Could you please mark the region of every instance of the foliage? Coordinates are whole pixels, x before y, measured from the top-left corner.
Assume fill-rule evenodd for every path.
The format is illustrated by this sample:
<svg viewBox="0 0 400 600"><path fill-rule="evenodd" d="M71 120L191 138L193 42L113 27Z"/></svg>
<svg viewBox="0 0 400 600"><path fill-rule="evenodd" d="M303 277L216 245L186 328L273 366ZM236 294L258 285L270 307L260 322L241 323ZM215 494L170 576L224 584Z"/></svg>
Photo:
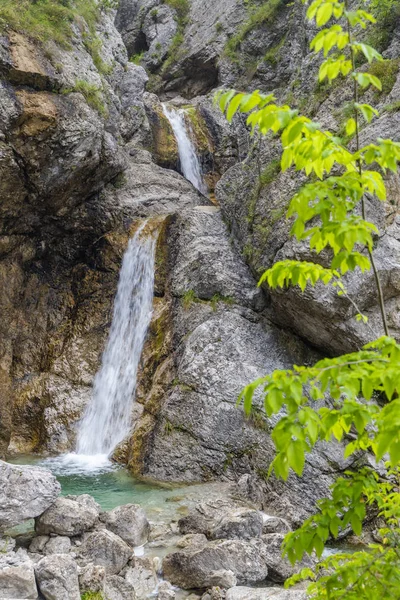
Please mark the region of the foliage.
<svg viewBox="0 0 400 600"><path fill-rule="evenodd" d="M248 385L240 396L247 414L251 414L255 392L261 388L267 415L281 416L271 434L277 452L268 472L287 480L292 469L299 477L303 473L306 456L319 441L337 440L345 443L345 457L368 450L377 462L387 458L388 475L383 481L373 470L364 468L356 472L347 472L333 484L331 498L320 500L317 514L306 521L301 528L285 537L283 551L293 563L306 553L321 556L327 539L351 530L360 535L367 510L376 512L382 522L378 543L369 545L367 550L353 554L338 554L322 562L314 573L308 568L293 580L313 578L309 591L313 599L334 599L387 600L400 597L400 525L400 494L398 490L400 457L400 345L389 336L383 294L373 255L374 240L378 233L376 226L366 220L365 199L367 194L385 201L386 191L383 175L388 171L397 172L397 164L400 159L400 144L388 139L380 139L361 148L359 133L363 123L368 124L378 116L378 111L368 104L360 102L360 93L368 88L386 92L379 75L386 74L387 63L373 47L355 37L376 19L362 8L348 8L348 0L311 0L306 16L321 29L310 44L314 51L324 53L318 80L331 82L341 77L351 77L354 84L354 96L343 130L347 138L354 137L354 146L350 150L341 138L286 105L277 105L273 94L238 94L234 91L221 92L217 98L229 121L237 112L248 113L247 123L255 133L279 135L282 143L281 169L302 171L308 179L292 198L287 215L292 221L291 235L301 242L307 241L316 257L324 251L324 263L289 260L278 262L262 275L259 284L267 284L270 288L298 286L303 292L307 286L333 285L339 296L346 296L356 310L356 319L368 323L348 294L342 276L350 271L373 269L375 279L384 335L358 351L342 356L324 359L312 367L296 366L292 369L277 371ZM355 65L367 61L369 69L359 70Z"/></svg>
<svg viewBox="0 0 400 600"><path fill-rule="evenodd" d="M382 51L389 45L391 38L400 17L400 0L370 0L369 8L371 12L377 20L376 26L372 32L368 37L368 41L379 50Z"/></svg>
<svg viewBox="0 0 400 600"><path fill-rule="evenodd" d="M140 65L143 59L145 52L144 50L130 57L129 61L134 64L139 65Z"/></svg>

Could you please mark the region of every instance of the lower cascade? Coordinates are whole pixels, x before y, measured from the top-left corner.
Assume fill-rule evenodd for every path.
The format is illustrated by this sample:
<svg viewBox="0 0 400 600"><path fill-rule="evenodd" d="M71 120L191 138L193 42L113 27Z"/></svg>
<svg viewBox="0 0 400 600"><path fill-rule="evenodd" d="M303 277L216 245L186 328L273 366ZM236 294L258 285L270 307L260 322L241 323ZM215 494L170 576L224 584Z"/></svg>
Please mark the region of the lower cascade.
<svg viewBox="0 0 400 600"><path fill-rule="evenodd" d="M192 140L190 136L189 127L185 120L184 109L177 109L163 103L163 111L173 130L178 145L179 157L183 176L192 183L194 187L204 195L208 195L208 190L203 178L202 170L199 158Z"/></svg>
<svg viewBox="0 0 400 600"><path fill-rule="evenodd" d="M92 399L87 408L79 427L77 439L76 451L78 455L91 456L100 455L106 458L127 435L131 426L132 403L135 393L138 367L148 327L151 319L153 299L155 248L156 242L155 237L142 235L144 223L130 241L123 259L113 313L112 322L106 347L103 354L101 367L95 377Z"/></svg>

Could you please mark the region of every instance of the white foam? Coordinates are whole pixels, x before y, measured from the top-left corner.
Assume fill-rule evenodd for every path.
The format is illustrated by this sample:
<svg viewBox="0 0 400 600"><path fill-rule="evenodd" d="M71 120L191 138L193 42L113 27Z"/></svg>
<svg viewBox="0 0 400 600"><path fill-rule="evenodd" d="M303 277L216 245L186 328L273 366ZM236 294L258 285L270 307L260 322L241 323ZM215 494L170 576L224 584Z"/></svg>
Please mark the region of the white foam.
<svg viewBox="0 0 400 600"><path fill-rule="evenodd" d="M40 466L47 468L52 471L55 475L60 475L64 476L69 475L93 475L111 471L117 468L115 464L111 462L107 454L86 455L74 453L70 453L59 456L48 458L40 462Z"/></svg>

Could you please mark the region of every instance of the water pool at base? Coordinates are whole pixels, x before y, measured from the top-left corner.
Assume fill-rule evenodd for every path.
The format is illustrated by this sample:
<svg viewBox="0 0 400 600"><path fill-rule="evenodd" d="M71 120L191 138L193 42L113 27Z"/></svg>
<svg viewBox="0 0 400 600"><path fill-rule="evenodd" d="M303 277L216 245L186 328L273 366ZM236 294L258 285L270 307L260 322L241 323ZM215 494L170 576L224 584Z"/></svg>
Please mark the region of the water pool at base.
<svg viewBox="0 0 400 600"><path fill-rule="evenodd" d="M89 494L98 502L103 510L108 510L124 504L139 504L145 511L150 521L171 521L187 513L190 507L202 498L217 495L221 489L221 485L216 483L182 486L152 483L145 483L133 477L127 469L103 459L97 460L95 464L76 459L76 455L67 455L51 458L45 458L34 455L19 455L8 460L11 464L34 465L42 467L52 471L60 483L62 495L72 495Z"/></svg>

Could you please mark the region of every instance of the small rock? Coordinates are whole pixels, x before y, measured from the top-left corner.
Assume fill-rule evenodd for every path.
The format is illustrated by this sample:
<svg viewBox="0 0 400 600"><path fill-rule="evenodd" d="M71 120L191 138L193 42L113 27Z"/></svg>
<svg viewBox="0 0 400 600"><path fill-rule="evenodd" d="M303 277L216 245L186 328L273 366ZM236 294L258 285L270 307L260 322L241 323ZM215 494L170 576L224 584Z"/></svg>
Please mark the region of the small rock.
<svg viewBox="0 0 400 600"><path fill-rule="evenodd" d="M293 566L288 559L282 557L281 547L285 536L282 534L277 533L275 534L267 534L262 537L265 547L266 563L268 567L268 578L275 583L283 583L290 577L305 567L313 568L314 564L312 560L306 555L302 560L302 561Z"/></svg>
<svg viewBox="0 0 400 600"><path fill-rule="evenodd" d="M262 514L258 511L244 508L240 508L233 511L226 516L222 518L218 525L211 529L209 537L212 539L240 539L249 540L254 538L261 537L263 530L263 519Z"/></svg>
<svg viewBox="0 0 400 600"><path fill-rule="evenodd" d="M176 544L177 548L185 548L189 546L205 546L208 541L204 534L187 534L178 540Z"/></svg>
<svg viewBox="0 0 400 600"><path fill-rule="evenodd" d="M92 592L102 592L104 589L105 580L106 576L105 568L101 566L91 563L80 569L79 578L79 583L81 592L91 591Z"/></svg>
<svg viewBox="0 0 400 600"><path fill-rule="evenodd" d="M64 536L58 536L54 537L50 537L49 541L46 544L44 548L44 554L48 555L55 554L66 554L70 552L71 546L71 541L68 537Z"/></svg>
<svg viewBox="0 0 400 600"><path fill-rule="evenodd" d="M78 497L74 499L59 497L53 505L48 508L40 517L36 519L35 527L37 534L48 534L52 533L64 536L75 536L91 529L95 524L98 518L99 513L98 509L85 498L83 501L79 501Z"/></svg>
<svg viewBox="0 0 400 600"><path fill-rule="evenodd" d="M163 581L158 585L158 600L175 600L176 596L175 592L173 588L169 582Z"/></svg>
<svg viewBox="0 0 400 600"><path fill-rule="evenodd" d="M138 600L143 600L155 591L158 581L153 560L149 558L141 558L135 557L132 566L128 567L125 573L125 580L134 588Z"/></svg>
<svg viewBox="0 0 400 600"><path fill-rule="evenodd" d="M45 535L41 535L34 537L29 547L29 552L32 553L43 553L44 551L45 546L49 540L50 538L49 536Z"/></svg>
<svg viewBox="0 0 400 600"><path fill-rule="evenodd" d="M43 557L35 566L35 571L40 591L46 600L80 600L80 595L78 575L78 569L76 564L72 557L66 554L54 555Z"/></svg>
<svg viewBox="0 0 400 600"><path fill-rule="evenodd" d="M132 550L120 537L108 530L100 530L89 534L82 545L79 550L79 556L88 563L93 563L104 567L107 574L111 575L119 573L125 567L132 555Z"/></svg>
<svg viewBox="0 0 400 600"><path fill-rule="evenodd" d="M0 531L17 525L28 519L36 517L44 512L56 499L60 492L60 485L54 476L48 471L39 467L12 465L0 460Z"/></svg>
<svg viewBox="0 0 400 600"><path fill-rule="evenodd" d="M0 555L13 551L16 545L16 542L14 538L7 536L3 537L0 537Z"/></svg>
<svg viewBox="0 0 400 600"><path fill-rule="evenodd" d="M104 596L105 600L138 600L135 591L132 586L121 577L114 575L106 578L104 590Z"/></svg>
<svg viewBox="0 0 400 600"><path fill-rule="evenodd" d="M218 587L222 588L227 589L234 587L237 583L237 579L235 574L230 570L219 570L217 571L213 571L210 575L210 582L213 587Z"/></svg>
<svg viewBox="0 0 400 600"><path fill-rule="evenodd" d="M283 533L285 534L291 532L291 527L289 523L284 519L279 517L273 516L263 515L263 534L276 533Z"/></svg>
<svg viewBox="0 0 400 600"><path fill-rule="evenodd" d="M31 560L28 556L26 550L20 549L16 553L12 552L8 552L4 554L0 554L0 593L2 600L6 598L12 598L28 600L33 599L37 599L38 595L35 577L34 566Z"/></svg>
<svg viewBox="0 0 400 600"><path fill-rule="evenodd" d="M150 526L144 511L139 505L129 504L128 505L120 506L110 511L101 514L101 520L109 530L116 534L128 544L133 547L143 545L148 539L150 530Z"/></svg>

